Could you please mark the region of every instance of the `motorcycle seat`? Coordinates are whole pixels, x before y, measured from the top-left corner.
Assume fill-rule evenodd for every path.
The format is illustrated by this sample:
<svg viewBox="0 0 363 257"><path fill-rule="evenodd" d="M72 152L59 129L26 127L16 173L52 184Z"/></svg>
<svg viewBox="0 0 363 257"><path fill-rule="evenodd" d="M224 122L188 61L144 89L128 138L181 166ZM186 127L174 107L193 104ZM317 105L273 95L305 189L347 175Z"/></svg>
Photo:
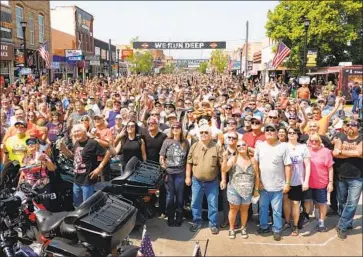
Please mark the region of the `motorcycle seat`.
<svg viewBox="0 0 363 257"><path fill-rule="evenodd" d="M46 234L58 228L63 221L66 216L67 216L68 212L64 212L52 213L46 210L41 210L35 213L38 227L39 231L43 234Z"/></svg>
<svg viewBox="0 0 363 257"><path fill-rule="evenodd" d="M110 182L113 184L118 184L116 185L122 184L126 182L128 178L132 176L137 168L140 164L140 160L136 157L135 156L131 158L126 165L124 171L123 169L122 175L117 177Z"/></svg>

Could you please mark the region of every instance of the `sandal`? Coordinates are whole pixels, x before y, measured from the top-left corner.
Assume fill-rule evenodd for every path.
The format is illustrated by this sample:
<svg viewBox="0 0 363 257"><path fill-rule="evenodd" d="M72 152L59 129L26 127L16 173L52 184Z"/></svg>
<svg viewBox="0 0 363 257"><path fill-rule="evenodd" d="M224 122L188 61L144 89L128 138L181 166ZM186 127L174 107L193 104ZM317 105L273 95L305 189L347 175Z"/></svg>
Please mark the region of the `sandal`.
<svg viewBox="0 0 363 257"><path fill-rule="evenodd" d="M298 236L299 234L298 227L297 226L293 226L292 229L291 237L292 236Z"/></svg>
<svg viewBox="0 0 363 257"><path fill-rule="evenodd" d="M282 230L285 230L291 228L291 224L289 222L285 222L285 224L283 226Z"/></svg>

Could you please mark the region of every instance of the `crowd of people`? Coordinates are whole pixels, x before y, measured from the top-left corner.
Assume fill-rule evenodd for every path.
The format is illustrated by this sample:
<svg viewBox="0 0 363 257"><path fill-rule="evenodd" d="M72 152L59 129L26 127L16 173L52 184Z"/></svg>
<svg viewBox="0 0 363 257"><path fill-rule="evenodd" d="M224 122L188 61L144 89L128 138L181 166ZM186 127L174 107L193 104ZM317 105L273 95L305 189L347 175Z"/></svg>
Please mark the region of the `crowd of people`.
<svg viewBox="0 0 363 257"><path fill-rule="evenodd" d="M349 229L353 229L353 219L363 187L363 165L361 124L362 110L362 85L355 84L352 90L354 104L352 115L346 116L344 109L345 99L333 88L313 99L307 84L300 86L294 97L290 97L291 91L288 87L273 81L264 86L253 86L229 75L178 74L180 75L134 76L113 79L96 78L83 82L66 80L56 81L50 86L44 81L39 82L20 80L1 91L1 163L3 167L8 161L19 161L21 168L19 184L26 182L40 190L53 191L49 184L49 173L57 171L51 149L61 134L69 135L71 147L62 140L59 146L61 153L74 161L73 205L77 207L95 192L95 183L112 179L109 169L109 163L116 160L121 163L120 175L129 160L135 156L140 160L158 162L166 172L165 183L160 188L159 214L167 217L167 225L181 227L183 220L183 210L190 205L193 221L190 231L197 232L202 226L202 209L204 195L207 201L209 226L212 234L218 234L220 228L229 227L229 238L234 239L239 226L242 238L248 238L247 223L253 212L251 204L257 204L259 209L259 228L255 233L259 235L273 232L273 239L281 241L281 230L291 230L291 236L297 236L301 228L315 217L317 221L317 232L327 232L325 224L328 211L340 216L336 229L339 238L345 239ZM218 217L219 209L223 211L222 220Z"/></svg>

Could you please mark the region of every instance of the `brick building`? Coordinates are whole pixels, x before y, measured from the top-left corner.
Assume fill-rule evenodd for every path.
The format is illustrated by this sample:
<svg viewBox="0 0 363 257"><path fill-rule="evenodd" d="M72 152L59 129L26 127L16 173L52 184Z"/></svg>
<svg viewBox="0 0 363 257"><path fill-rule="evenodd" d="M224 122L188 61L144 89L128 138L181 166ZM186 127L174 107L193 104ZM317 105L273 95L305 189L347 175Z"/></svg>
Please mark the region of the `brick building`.
<svg viewBox="0 0 363 257"><path fill-rule="evenodd" d="M12 40L14 44L14 76L17 77L20 75L19 71L24 65L24 60L25 60L25 65L32 69L32 73L37 77L43 74L47 74L45 67L45 63L37 51L44 42L48 44L50 56L52 52L51 47L52 46L50 18L50 2L45 0L46 1L8 1L12 16ZM24 41L22 28L20 22L25 20L26 24L26 31L25 35L26 41L26 61L24 57L23 46Z"/></svg>

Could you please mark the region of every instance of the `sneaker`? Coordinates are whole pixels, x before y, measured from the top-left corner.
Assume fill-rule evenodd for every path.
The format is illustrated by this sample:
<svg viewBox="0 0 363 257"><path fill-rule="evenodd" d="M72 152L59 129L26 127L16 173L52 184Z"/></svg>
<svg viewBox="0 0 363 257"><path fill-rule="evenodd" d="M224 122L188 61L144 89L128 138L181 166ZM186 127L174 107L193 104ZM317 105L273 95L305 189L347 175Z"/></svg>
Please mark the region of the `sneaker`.
<svg viewBox="0 0 363 257"><path fill-rule="evenodd" d="M247 229L246 228L242 228L241 231L241 236L243 239L247 239L249 237L247 231Z"/></svg>
<svg viewBox="0 0 363 257"><path fill-rule="evenodd" d="M194 222L190 228L190 232L197 232L201 229L202 225L203 224L194 224Z"/></svg>
<svg viewBox="0 0 363 257"><path fill-rule="evenodd" d="M276 241L280 241L282 238L281 239L281 234L278 232L274 232L273 235L274 240Z"/></svg>
<svg viewBox="0 0 363 257"><path fill-rule="evenodd" d="M259 228L255 233L255 235L269 234L271 231L269 227L265 229Z"/></svg>
<svg viewBox="0 0 363 257"><path fill-rule="evenodd" d="M347 238L347 233L346 232L341 230L340 228L336 227L337 235L339 238L343 240Z"/></svg>
<svg viewBox="0 0 363 257"><path fill-rule="evenodd" d="M234 230L229 230L229 239L235 239L236 238L236 234Z"/></svg>
<svg viewBox="0 0 363 257"><path fill-rule="evenodd" d="M210 227L211 232L213 235L217 235L219 233L219 229L216 227Z"/></svg>
<svg viewBox="0 0 363 257"><path fill-rule="evenodd" d="M320 232L327 232L327 228L323 225L324 226L318 226L317 231Z"/></svg>

